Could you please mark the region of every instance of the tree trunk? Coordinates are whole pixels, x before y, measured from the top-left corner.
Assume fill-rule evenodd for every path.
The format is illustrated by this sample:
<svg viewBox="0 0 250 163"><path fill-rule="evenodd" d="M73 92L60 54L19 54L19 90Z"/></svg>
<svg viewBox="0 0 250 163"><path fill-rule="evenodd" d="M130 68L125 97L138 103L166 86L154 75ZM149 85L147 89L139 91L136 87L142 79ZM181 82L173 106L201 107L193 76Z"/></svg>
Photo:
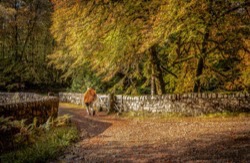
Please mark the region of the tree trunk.
<svg viewBox="0 0 250 163"><path fill-rule="evenodd" d="M16 11L15 16L14 14L14 19L15 23L14 30L15 34L14 32L14 43L15 43L14 47L15 55L14 53L16 61L20 60L19 59L19 54L17 53L19 53L18 49L19 49L18 32L18 21L17 23L18 19L18 8L17 1L15 0L14 3L14 7Z"/></svg>
<svg viewBox="0 0 250 163"><path fill-rule="evenodd" d="M198 63L196 73L196 77L194 87L193 92L200 92L201 90L201 86L200 77L202 74L204 66L204 60L201 56L198 61Z"/></svg>
<svg viewBox="0 0 250 163"><path fill-rule="evenodd" d="M151 96L155 95L155 78L153 74L153 70L152 68L151 81Z"/></svg>
<svg viewBox="0 0 250 163"><path fill-rule="evenodd" d="M111 93L111 95L110 93L108 97L109 97L108 101L109 99L108 104L108 113L109 113L115 112L115 107L114 109L115 105L115 97L113 93Z"/></svg>
<svg viewBox="0 0 250 163"><path fill-rule="evenodd" d="M2 55L1 56L3 60L5 57L5 35L4 33L3 39L3 43L1 44L2 46Z"/></svg>
<svg viewBox="0 0 250 163"><path fill-rule="evenodd" d="M150 49L149 54L149 58L151 65L152 72L151 77L151 94L155 92L154 90L156 90L156 94L161 95L166 93L165 88L165 83L163 78L163 74L162 70L160 66L160 61L157 55L156 47L154 46Z"/></svg>
<svg viewBox="0 0 250 163"><path fill-rule="evenodd" d="M209 30L207 29L205 34L204 37L202 44L202 47L200 57L198 61L198 63L196 71L195 80L193 92L199 92L201 91L201 87L200 76L201 76L203 72L205 59L207 54L205 53L207 53L207 49L209 34Z"/></svg>
<svg viewBox="0 0 250 163"><path fill-rule="evenodd" d="M203 71L205 64L205 59L207 55L208 44L208 40L210 35L210 29L212 25L213 21L213 19L211 18L206 25L205 31L202 43L201 51L199 60L198 61L197 67L196 71L195 80L193 91L194 92L201 92L201 83L200 78L203 72ZM211 0L209 0L209 2L208 13L213 14L212 5L213 1Z"/></svg>

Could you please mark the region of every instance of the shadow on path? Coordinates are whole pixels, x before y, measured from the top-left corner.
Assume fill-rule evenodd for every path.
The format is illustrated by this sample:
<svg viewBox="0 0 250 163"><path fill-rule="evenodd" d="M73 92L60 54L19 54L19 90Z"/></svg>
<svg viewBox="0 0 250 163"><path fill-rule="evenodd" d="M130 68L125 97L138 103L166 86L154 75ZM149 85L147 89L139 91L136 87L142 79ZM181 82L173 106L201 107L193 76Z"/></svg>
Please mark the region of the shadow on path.
<svg viewBox="0 0 250 163"><path fill-rule="evenodd" d="M88 116L85 109L82 107L77 107L79 108L72 107L62 104L60 104L59 109L59 116L66 114L67 114L73 117L71 117L71 121L76 124L77 127L81 134L81 136L80 134L81 140L85 138L97 136L103 132L112 125L111 123L100 121L99 122L98 117L99 117L106 113L98 113L100 114L93 117Z"/></svg>
<svg viewBox="0 0 250 163"><path fill-rule="evenodd" d="M213 134L207 135L200 135L201 139L199 140L195 140L191 141L187 144L185 145L188 147L186 151L180 155L181 158L185 158L187 159L183 161L190 160L206 160L218 162L249 162L250 160L250 132L248 129L248 131L229 133L226 132L218 136L217 134L217 136Z"/></svg>
<svg viewBox="0 0 250 163"><path fill-rule="evenodd" d="M170 141L159 143L145 142L139 145L135 144L130 146L125 145L119 141L110 141L105 144L100 145L98 144L93 144L90 149L83 147L82 148L81 152L83 156L79 162L145 162L209 162L250 162L250 132L241 132L239 133L235 133L235 137L227 136L221 137L217 137L214 135L201 135L200 139L190 141L182 140ZM91 152L94 148L95 152Z"/></svg>

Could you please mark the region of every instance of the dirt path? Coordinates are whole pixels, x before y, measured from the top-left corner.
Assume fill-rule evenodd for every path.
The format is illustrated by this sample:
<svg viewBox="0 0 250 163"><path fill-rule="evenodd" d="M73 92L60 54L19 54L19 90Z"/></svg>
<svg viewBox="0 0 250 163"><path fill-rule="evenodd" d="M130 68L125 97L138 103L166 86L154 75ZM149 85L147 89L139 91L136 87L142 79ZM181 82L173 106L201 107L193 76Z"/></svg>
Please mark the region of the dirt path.
<svg viewBox="0 0 250 163"><path fill-rule="evenodd" d="M146 120L131 119L119 118L115 116L108 116L100 112L94 117L87 116L85 110L73 108L64 104L60 106L60 114L68 114L73 115L72 119L77 125L81 133L81 140L77 143L65 151L63 155L58 158L58 162L189 162L250 162L250 117L226 118L225 119L211 118L202 119L196 118L172 118L163 120L150 118Z"/></svg>

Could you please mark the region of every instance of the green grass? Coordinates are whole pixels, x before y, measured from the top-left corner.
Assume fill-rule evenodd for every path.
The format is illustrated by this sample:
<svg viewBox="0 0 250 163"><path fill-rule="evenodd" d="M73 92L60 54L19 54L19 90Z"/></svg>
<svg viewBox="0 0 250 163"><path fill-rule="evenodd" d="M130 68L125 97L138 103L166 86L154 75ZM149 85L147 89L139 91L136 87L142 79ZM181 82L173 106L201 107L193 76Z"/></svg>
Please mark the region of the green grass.
<svg viewBox="0 0 250 163"><path fill-rule="evenodd" d="M55 159L60 153L63 149L69 145L74 141L78 139L78 132L75 126L68 126L67 127L63 127L55 128L41 135L35 143L31 145L9 153L7 153L1 156L0 157L1 162L10 162L8 163L17 162L44 162L50 159Z"/></svg>
<svg viewBox="0 0 250 163"><path fill-rule="evenodd" d="M224 112L212 113L200 116L202 118L224 118L239 117L249 117L250 115L250 113L238 112L225 112L227 111Z"/></svg>
<svg viewBox="0 0 250 163"><path fill-rule="evenodd" d="M126 118L131 118L144 119L148 119L152 118L153 119L174 119L185 118L189 117L190 118L223 118L240 117L250 117L250 113L234 112L222 112L214 113L198 116L189 116L179 113L153 113L145 111L146 112L140 111L128 111L130 112L125 112L120 115L121 117Z"/></svg>
<svg viewBox="0 0 250 163"><path fill-rule="evenodd" d="M86 107L84 106L70 103L59 103L59 106L61 107L70 108L79 109L83 109Z"/></svg>
<svg viewBox="0 0 250 163"><path fill-rule="evenodd" d="M136 118L141 119L156 118L160 119L175 118L180 118L187 117L186 115L179 113L153 113L145 111L144 112L142 111L128 111L130 112L125 112L121 114L121 117L128 118Z"/></svg>

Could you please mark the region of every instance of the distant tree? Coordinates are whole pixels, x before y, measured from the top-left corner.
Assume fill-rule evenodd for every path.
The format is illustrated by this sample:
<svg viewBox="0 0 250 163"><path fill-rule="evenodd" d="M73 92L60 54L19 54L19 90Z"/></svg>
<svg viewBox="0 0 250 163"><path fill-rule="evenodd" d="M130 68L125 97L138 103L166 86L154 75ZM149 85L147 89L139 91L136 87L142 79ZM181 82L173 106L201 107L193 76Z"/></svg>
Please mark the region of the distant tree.
<svg viewBox="0 0 250 163"><path fill-rule="evenodd" d="M36 85L44 84L45 85L59 82L60 73L55 71L52 67L48 67L47 55L52 52L54 45L52 36L50 34L49 28L51 24L50 18L52 10L52 6L49 0L2 0L0 3L0 49L0 89L5 89L10 90L19 89L20 85L28 87L29 84Z"/></svg>
<svg viewBox="0 0 250 163"><path fill-rule="evenodd" d="M248 59L249 53L249 23L250 17L249 13L250 5L250 1L235 0L228 1L222 0L217 1L207 0L199 0L183 1L171 0L163 6L161 11L157 17L159 21L155 22L154 30L157 31L156 40L160 38L164 37L169 50L173 57L171 65L179 69L177 73L178 78L175 85L177 92L188 92L192 91L196 92L213 90L215 89L228 90L226 86L228 82L231 83L238 79L243 73L246 74L245 68L248 66L241 61ZM163 31L161 26L167 27Z"/></svg>

